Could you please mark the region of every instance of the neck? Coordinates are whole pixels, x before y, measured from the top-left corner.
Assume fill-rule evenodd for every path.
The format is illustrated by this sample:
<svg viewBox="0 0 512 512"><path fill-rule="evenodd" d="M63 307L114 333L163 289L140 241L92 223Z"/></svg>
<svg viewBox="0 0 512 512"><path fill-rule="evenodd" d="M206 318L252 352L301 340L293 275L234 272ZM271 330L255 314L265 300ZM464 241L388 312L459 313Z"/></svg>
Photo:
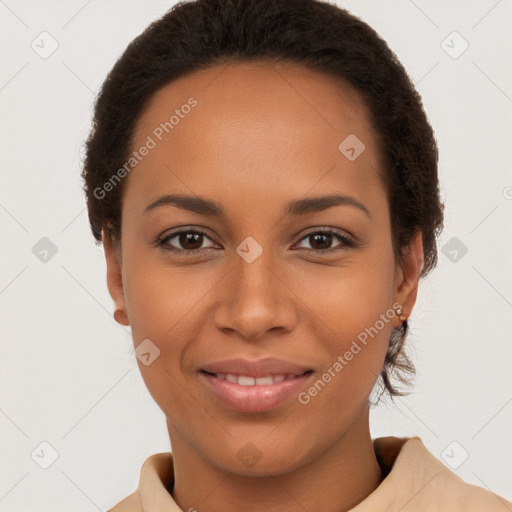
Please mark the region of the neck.
<svg viewBox="0 0 512 512"><path fill-rule="evenodd" d="M383 477L374 451L369 429L369 409L366 405L349 429L322 453L312 460L290 472L265 476L247 476L227 471L219 467L188 443L176 428L168 422L174 465L174 486L172 492L173 499L183 511L196 510L202 512L233 512L243 510L252 512L267 511L302 512L306 510L321 510L325 512L341 512L349 510L358 504L377 488Z"/></svg>

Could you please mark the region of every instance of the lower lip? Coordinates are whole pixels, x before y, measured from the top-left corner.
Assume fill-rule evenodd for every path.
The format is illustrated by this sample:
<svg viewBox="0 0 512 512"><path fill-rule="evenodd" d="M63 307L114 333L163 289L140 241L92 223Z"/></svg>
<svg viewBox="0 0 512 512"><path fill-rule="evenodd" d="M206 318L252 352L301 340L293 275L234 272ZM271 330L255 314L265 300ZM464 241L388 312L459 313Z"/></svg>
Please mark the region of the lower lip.
<svg viewBox="0 0 512 512"><path fill-rule="evenodd" d="M301 375L297 377L268 385L261 385L245 386L215 377L204 372L199 372L202 379L213 393L227 406L238 411L255 413L269 411L276 408L298 393L305 386L306 382L310 380L312 373Z"/></svg>

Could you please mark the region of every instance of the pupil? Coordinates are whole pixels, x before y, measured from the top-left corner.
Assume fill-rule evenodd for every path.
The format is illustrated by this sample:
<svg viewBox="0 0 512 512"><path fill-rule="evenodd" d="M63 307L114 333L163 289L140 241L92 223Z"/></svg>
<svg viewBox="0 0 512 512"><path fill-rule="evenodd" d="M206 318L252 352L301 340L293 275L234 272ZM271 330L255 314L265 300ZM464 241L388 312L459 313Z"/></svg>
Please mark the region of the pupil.
<svg viewBox="0 0 512 512"><path fill-rule="evenodd" d="M200 248L202 244L202 239L201 241L202 234L198 233L182 233L180 236L180 244L186 248L191 249L195 249ZM189 247L191 243L192 247ZM193 244L195 240L195 245Z"/></svg>
<svg viewBox="0 0 512 512"><path fill-rule="evenodd" d="M324 245L327 240L327 246L322 246L321 239L320 242L320 249L324 249L330 247L330 239L332 235L326 234L314 234L316 235L312 235L312 236L316 244L319 240L320 239L318 238L323 239ZM315 243L311 245L314 247Z"/></svg>

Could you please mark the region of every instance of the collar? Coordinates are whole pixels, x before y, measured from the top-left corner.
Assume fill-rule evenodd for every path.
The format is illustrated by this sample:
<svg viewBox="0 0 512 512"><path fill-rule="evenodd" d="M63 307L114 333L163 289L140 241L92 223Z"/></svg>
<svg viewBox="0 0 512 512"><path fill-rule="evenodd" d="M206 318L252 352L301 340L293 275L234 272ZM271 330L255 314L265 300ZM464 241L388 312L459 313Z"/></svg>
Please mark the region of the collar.
<svg viewBox="0 0 512 512"><path fill-rule="evenodd" d="M512 503L484 489L466 483L437 459L428 451L419 437L403 438L390 436L377 438L373 442L376 455L384 477L380 485L366 498L348 512L389 512L393 511L410 512L429 510L457 512L482 511L491 512L495 510L499 512L512 511ZM172 452L156 453L145 460L141 470L139 485L136 493L140 496L141 512L182 512L167 489L172 489L174 480L173 461Z"/></svg>

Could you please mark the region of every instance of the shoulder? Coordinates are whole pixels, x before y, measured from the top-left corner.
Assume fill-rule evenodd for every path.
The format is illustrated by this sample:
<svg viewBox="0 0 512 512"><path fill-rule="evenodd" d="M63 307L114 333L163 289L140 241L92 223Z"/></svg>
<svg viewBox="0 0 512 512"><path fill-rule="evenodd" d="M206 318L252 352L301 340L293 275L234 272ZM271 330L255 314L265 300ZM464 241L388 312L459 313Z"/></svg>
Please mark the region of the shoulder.
<svg viewBox="0 0 512 512"><path fill-rule="evenodd" d="M352 511L361 512L380 510L395 510L399 509L403 512L412 512L430 510L438 512L499 512L512 511L512 503L486 489L467 483L436 458L425 446L419 437L399 438L390 436L374 439L374 448L385 477L377 489Z"/></svg>
<svg viewBox="0 0 512 512"><path fill-rule="evenodd" d="M176 511L180 510L167 489L173 486L174 480L174 473L172 452L160 452L147 457L142 466L140 471L139 482L136 490L106 512L142 512L147 510L164 511L162 510Z"/></svg>
<svg viewBox="0 0 512 512"><path fill-rule="evenodd" d="M142 508L139 491L137 490L128 496L118 503L112 508L108 509L107 512L142 512Z"/></svg>
<svg viewBox="0 0 512 512"><path fill-rule="evenodd" d="M424 484L424 491L428 494L435 511L439 506L447 510L480 511L491 512L495 510L503 512L507 510L512 511L512 503L484 488L470 484L466 482L446 466L427 449L419 437L413 437L404 444L402 449L404 458L406 458L406 469L412 469L413 463L417 468L414 474L418 485Z"/></svg>

